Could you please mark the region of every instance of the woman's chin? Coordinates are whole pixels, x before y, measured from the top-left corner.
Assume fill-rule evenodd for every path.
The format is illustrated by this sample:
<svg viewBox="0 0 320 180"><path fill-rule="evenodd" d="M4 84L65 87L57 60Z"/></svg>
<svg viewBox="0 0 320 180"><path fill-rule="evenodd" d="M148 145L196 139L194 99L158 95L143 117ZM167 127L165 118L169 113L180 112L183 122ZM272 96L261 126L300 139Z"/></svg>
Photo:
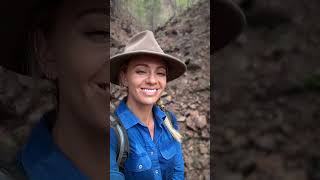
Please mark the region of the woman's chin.
<svg viewBox="0 0 320 180"><path fill-rule="evenodd" d="M153 105L157 102L158 98L156 97L145 97L140 99L141 104L146 105Z"/></svg>
<svg viewBox="0 0 320 180"><path fill-rule="evenodd" d="M157 102L160 97L160 95L158 93L153 95L146 94L142 92L142 93L140 92L138 96L138 98L141 104L146 105L153 105Z"/></svg>

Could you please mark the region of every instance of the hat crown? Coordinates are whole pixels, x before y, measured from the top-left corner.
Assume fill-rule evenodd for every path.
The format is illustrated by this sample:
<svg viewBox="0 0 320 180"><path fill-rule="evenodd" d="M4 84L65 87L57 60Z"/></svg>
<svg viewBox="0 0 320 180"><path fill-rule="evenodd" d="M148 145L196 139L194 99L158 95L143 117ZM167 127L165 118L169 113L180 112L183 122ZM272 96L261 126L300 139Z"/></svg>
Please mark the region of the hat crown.
<svg viewBox="0 0 320 180"><path fill-rule="evenodd" d="M167 75L167 82L177 78L183 74L186 70L186 65L179 59L168 54L165 54L159 45L155 38L153 33L148 30L138 33L128 40L125 48L123 53L115 55L110 58L110 78L112 83L119 85L119 72L121 72L121 68L123 64L127 63L132 57L136 55L155 56L160 58L166 62L168 70Z"/></svg>
<svg viewBox="0 0 320 180"><path fill-rule="evenodd" d="M152 31L147 30L137 34L130 39L129 40L125 48L124 52L127 53L125 52L143 51L149 51L161 53L165 53L163 51L157 42Z"/></svg>

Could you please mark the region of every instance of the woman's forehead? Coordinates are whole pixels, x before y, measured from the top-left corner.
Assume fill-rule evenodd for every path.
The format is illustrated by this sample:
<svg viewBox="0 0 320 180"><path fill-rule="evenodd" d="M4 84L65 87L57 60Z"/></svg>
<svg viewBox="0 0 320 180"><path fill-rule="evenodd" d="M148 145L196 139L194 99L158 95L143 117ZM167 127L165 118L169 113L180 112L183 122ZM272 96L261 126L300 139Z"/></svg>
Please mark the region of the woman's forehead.
<svg viewBox="0 0 320 180"><path fill-rule="evenodd" d="M63 3L60 13L65 14L63 15L80 16L84 16L92 14L98 14L102 15L109 16L109 8L105 0L77 0L76 3L77 1L76 5L74 2L76 2L73 0L64 0Z"/></svg>
<svg viewBox="0 0 320 180"><path fill-rule="evenodd" d="M147 55L148 56L143 55L141 56L137 56L132 58L129 63L129 66L134 66L141 65L163 67L165 68L166 67L166 63L161 57L157 56L153 56Z"/></svg>
<svg viewBox="0 0 320 180"><path fill-rule="evenodd" d="M96 7L105 8L107 9L108 4L107 1L103 0L76 0L78 1L70 0L63 0L63 4L67 7L80 8L84 8L88 7L88 8L92 7Z"/></svg>

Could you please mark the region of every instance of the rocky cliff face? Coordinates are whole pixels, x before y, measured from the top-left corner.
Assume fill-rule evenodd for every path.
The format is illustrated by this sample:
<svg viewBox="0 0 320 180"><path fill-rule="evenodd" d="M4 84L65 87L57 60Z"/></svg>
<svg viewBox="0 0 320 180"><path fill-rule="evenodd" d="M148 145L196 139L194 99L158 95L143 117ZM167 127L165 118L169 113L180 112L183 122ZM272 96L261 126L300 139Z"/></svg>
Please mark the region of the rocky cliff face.
<svg viewBox="0 0 320 180"><path fill-rule="evenodd" d="M2 68L0 68L0 113L1 117L0 126L0 161L9 162L15 159L15 155L18 150L24 143L29 134L31 129L44 113L54 108L56 103L53 84L46 80L39 80L31 79L30 77L22 76Z"/></svg>
<svg viewBox="0 0 320 180"><path fill-rule="evenodd" d="M213 149L210 153L214 154L216 179L236 179L261 180L268 179L283 180L287 179L294 180L319 179L319 132L319 85L319 55L320 40L319 11L320 3L316 0L306 2L297 0L288 1L238 0L239 5L244 9L248 19L248 25L243 33L234 43L214 56L213 70L214 92L214 111L216 115L214 125Z"/></svg>

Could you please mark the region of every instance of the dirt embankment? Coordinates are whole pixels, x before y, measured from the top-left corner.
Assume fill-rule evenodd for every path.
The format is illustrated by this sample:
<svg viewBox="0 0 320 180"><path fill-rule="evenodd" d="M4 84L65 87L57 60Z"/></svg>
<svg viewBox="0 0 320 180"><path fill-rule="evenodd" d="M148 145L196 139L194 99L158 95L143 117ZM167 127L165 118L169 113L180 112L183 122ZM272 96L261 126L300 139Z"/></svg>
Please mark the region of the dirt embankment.
<svg viewBox="0 0 320 180"><path fill-rule="evenodd" d="M216 166L214 170L217 179L241 180L245 179L250 180L304 180L308 179L312 180L319 179L320 162L319 145L320 129L319 120L320 104L319 91L320 55L319 51L320 43L320 26L318 18L320 14L318 10L320 3L316 0L306 2L297 0L283 1L272 0L268 1L258 0L238 0L239 4L244 8L248 18L248 25L244 32L235 43L215 55L213 67L214 77L215 110L216 114L213 130L214 130L213 154Z"/></svg>

